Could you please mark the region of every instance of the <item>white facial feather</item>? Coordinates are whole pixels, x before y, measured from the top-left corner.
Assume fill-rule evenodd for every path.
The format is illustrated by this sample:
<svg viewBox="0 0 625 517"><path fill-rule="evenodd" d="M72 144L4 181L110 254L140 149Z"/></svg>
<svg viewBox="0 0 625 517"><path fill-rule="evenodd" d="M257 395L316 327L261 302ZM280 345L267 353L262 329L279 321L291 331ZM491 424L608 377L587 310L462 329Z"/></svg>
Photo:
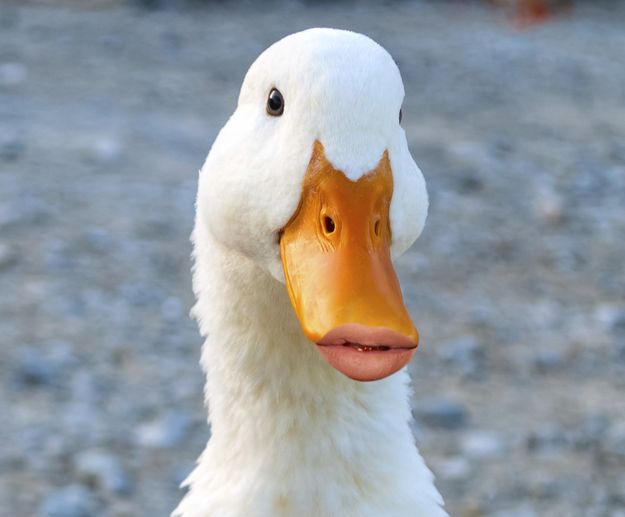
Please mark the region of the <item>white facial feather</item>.
<svg viewBox="0 0 625 517"><path fill-rule="evenodd" d="M373 169L388 149L393 173L394 191L391 207L392 251L394 257L404 252L420 234L426 218L428 202L424 179L409 152L404 132L399 123L399 112L403 100L404 90L399 70L388 52L368 37L353 32L330 29L311 29L285 37L264 51L250 67L242 86L237 109L218 136L201 172L198 207L215 237L227 246L242 252L283 281L276 233L286 224L298 205L303 180L315 140L322 142L329 162L354 181ZM282 116L272 117L266 113L267 96L274 86L284 95L285 107Z"/></svg>

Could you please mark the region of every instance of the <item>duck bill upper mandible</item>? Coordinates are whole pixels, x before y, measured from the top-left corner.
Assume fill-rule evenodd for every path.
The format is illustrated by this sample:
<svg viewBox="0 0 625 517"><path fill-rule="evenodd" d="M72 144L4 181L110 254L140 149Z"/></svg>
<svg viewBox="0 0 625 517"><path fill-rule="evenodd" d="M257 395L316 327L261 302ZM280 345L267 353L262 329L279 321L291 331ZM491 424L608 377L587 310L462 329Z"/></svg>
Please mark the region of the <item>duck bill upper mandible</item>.
<svg viewBox="0 0 625 517"><path fill-rule="evenodd" d="M405 307L398 279L393 267L390 254L391 236L389 212L393 188L392 172L387 150L375 168L356 181L351 181L328 161L321 143L316 141L305 177L299 206L281 233L280 242L281 256L288 293L306 338L317 344L331 341L394 346L415 349L418 343L418 333ZM350 377L367 377L360 380L372 380L372 375L380 378L389 374L383 367L383 372L352 375L344 371Z"/></svg>

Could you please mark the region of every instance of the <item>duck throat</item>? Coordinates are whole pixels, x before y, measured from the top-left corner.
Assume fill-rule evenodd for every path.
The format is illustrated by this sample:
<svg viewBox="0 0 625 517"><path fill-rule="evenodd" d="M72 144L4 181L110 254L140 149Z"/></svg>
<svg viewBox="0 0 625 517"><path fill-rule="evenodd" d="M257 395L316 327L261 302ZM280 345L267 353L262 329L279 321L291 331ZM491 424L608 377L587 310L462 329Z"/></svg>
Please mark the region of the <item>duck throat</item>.
<svg viewBox="0 0 625 517"><path fill-rule="evenodd" d="M201 362L207 376L205 393L212 435L196 469L186 482L191 488L175 515L283 516L302 515L427 515L431 517L440 515L439 499L430 474L416 449L409 426L408 377L404 371L378 382L362 383L347 378L329 366L300 330L284 285L277 281L248 258L224 247L212 240L208 231L196 227L194 286L198 301L193 311L207 340L203 346Z"/></svg>

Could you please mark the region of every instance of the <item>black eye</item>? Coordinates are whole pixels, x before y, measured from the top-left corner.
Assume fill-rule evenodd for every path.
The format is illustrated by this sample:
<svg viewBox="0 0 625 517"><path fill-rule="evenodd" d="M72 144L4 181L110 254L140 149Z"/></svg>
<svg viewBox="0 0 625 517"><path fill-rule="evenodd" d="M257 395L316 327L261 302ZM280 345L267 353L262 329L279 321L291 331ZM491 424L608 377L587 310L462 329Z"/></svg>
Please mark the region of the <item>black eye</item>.
<svg viewBox="0 0 625 517"><path fill-rule="evenodd" d="M282 95L280 91L274 88L270 91L267 102L267 113L272 116L279 116L283 114L284 108L284 100Z"/></svg>
<svg viewBox="0 0 625 517"><path fill-rule="evenodd" d="M401 125L402 119L402 111L400 108L399 115L399 122Z"/></svg>

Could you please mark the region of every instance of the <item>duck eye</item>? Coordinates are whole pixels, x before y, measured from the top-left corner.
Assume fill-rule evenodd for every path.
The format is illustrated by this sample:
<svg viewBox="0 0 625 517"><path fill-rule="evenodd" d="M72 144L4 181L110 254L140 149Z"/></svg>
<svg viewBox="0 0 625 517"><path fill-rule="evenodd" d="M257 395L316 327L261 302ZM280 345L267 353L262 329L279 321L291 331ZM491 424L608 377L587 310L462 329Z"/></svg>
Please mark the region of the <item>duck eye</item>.
<svg viewBox="0 0 625 517"><path fill-rule="evenodd" d="M402 109L400 109L399 114L399 122L401 125L402 119Z"/></svg>
<svg viewBox="0 0 625 517"><path fill-rule="evenodd" d="M279 116L283 114L284 108L284 101L283 97L281 93L278 89L274 88L270 92L267 101L267 113L272 116Z"/></svg>

